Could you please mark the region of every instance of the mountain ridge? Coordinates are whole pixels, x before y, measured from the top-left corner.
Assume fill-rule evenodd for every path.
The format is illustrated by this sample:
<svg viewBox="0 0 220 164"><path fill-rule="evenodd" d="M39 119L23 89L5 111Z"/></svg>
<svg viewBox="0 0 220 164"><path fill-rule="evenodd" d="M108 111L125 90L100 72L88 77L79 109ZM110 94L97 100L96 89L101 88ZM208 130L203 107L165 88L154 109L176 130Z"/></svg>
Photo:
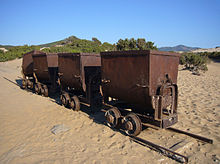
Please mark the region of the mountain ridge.
<svg viewBox="0 0 220 164"><path fill-rule="evenodd" d="M200 49L199 47L191 47L183 45L176 45L178 46L168 47L162 47L158 48L158 50L163 51L175 51L176 52L177 51L188 52L193 50Z"/></svg>

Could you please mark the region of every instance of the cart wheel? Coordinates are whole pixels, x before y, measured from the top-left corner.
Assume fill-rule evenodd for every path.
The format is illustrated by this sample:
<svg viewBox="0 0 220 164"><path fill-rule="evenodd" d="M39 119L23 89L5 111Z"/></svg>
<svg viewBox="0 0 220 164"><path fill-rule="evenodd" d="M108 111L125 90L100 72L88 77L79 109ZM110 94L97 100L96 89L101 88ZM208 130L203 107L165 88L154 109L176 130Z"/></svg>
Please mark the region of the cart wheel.
<svg viewBox="0 0 220 164"><path fill-rule="evenodd" d="M106 110L105 116L107 121L107 125L112 128L119 128L120 124L120 120L119 119L121 118L121 114L119 110L115 107L114 108L110 108L107 112Z"/></svg>
<svg viewBox="0 0 220 164"><path fill-rule="evenodd" d="M129 113L131 114L126 115L124 118L125 131L128 135L133 136L137 136L142 130L142 126L140 118L135 114L133 113Z"/></svg>
<svg viewBox="0 0 220 164"><path fill-rule="evenodd" d="M24 79L22 81L22 86L21 87L22 89L26 89L27 87L27 81L28 80Z"/></svg>
<svg viewBox="0 0 220 164"><path fill-rule="evenodd" d="M62 106L63 104L66 108L67 107L69 103L68 102L67 95L66 94L62 94L60 97L60 99L62 103Z"/></svg>
<svg viewBox="0 0 220 164"><path fill-rule="evenodd" d="M44 85L39 84L39 86L41 94L42 95L44 96L45 92L44 87Z"/></svg>
<svg viewBox="0 0 220 164"><path fill-rule="evenodd" d="M34 85L35 92L38 94L40 94L41 90L40 89L40 83L39 85L38 83Z"/></svg>
<svg viewBox="0 0 220 164"><path fill-rule="evenodd" d="M44 89L43 94L45 97L48 97L48 89L47 85L43 85L43 91Z"/></svg>
<svg viewBox="0 0 220 164"><path fill-rule="evenodd" d="M28 87L31 89L33 89L33 81L32 83L29 79L28 83Z"/></svg>
<svg viewBox="0 0 220 164"><path fill-rule="evenodd" d="M80 102L77 96L73 96L71 99L70 106L73 110L78 111L80 110Z"/></svg>

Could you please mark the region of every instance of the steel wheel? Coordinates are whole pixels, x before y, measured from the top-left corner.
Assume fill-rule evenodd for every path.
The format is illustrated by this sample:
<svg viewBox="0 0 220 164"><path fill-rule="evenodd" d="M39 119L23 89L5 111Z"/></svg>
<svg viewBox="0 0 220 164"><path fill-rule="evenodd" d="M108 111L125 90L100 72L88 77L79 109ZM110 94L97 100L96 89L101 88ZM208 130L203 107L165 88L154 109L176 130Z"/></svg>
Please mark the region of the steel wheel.
<svg viewBox="0 0 220 164"><path fill-rule="evenodd" d="M43 85L39 84L40 91L43 96L44 94L44 89Z"/></svg>
<svg viewBox="0 0 220 164"><path fill-rule="evenodd" d="M107 125L112 128L119 128L120 124L120 120L119 119L121 118L121 114L119 110L118 109L114 107L114 108L109 109L105 114L105 116L107 121Z"/></svg>
<svg viewBox="0 0 220 164"><path fill-rule="evenodd" d="M43 85L43 91L44 89L43 94L45 97L48 97L48 89L47 85Z"/></svg>
<svg viewBox="0 0 220 164"><path fill-rule="evenodd" d="M34 85L33 82L30 82L30 87L32 90Z"/></svg>
<svg viewBox="0 0 220 164"><path fill-rule="evenodd" d="M78 111L80 110L80 102L77 96L73 96L71 99L70 106L73 110Z"/></svg>
<svg viewBox="0 0 220 164"><path fill-rule="evenodd" d="M62 94L60 97L60 101L61 99L62 105L65 105L63 106L67 107L69 103L68 99L67 95L68 97L68 94L64 94L66 93Z"/></svg>
<svg viewBox="0 0 220 164"><path fill-rule="evenodd" d="M27 87L31 89L33 89L33 82L29 80L27 80Z"/></svg>
<svg viewBox="0 0 220 164"><path fill-rule="evenodd" d="M133 113L131 113L127 115L124 118L124 125L126 130L125 131L128 135L133 136L137 136L142 130L142 126L140 118L135 114Z"/></svg>
<svg viewBox="0 0 220 164"><path fill-rule="evenodd" d="M40 91L40 86L37 82L37 84L35 84L34 88L36 93L39 94L40 94L41 90Z"/></svg>
<svg viewBox="0 0 220 164"><path fill-rule="evenodd" d="M22 89L26 89L27 87L27 81L28 80L24 79L22 81L22 86L21 87Z"/></svg>

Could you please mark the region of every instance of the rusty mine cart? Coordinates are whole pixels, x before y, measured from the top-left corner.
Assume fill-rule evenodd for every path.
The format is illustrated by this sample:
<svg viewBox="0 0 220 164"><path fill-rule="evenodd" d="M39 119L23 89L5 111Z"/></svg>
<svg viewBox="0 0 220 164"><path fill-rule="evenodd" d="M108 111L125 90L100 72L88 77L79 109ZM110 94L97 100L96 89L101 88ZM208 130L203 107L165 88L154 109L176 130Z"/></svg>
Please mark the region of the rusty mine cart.
<svg viewBox="0 0 220 164"><path fill-rule="evenodd" d="M80 108L80 101L88 104L92 107L94 108L102 105L102 98L99 91L99 87L101 83L101 61L100 54L88 53L60 53L59 55L58 53L59 59L59 83L61 87L61 93L62 91L60 98L62 103L65 107L69 107L73 109L74 110L79 110Z"/></svg>
<svg viewBox="0 0 220 164"><path fill-rule="evenodd" d="M58 55L56 54L47 54L43 52L39 51L32 51L23 55L22 70L23 79L22 80L22 88L25 89L30 88L28 89L34 90L37 94L41 94L47 97L49 93L49 90L53 95L57 90L57 86L58 68Z"/></svg>
<svg viewBox="0 0 220 164"><path fill-rule="evenodd" d="M112 108L108 109L105 114L109 127L117 127L121 126L125 128L125 132L129 135L134 136L138 135L142 130L142 124L152 127L166 128L176 123L178 119L177 116L177 100L178 96L177 79L179 59L179 54L175 53L146 50L141 51L127 51L101 52L102 87L102 89L104 100L104 104L108 106L111 102L108 101L109 97L119 101L115 101L115 105L111 105ZM123 108L117 108L117 104L120 100L120 105L123 104ZM126 105L129 110L124 109Z"/></svg>

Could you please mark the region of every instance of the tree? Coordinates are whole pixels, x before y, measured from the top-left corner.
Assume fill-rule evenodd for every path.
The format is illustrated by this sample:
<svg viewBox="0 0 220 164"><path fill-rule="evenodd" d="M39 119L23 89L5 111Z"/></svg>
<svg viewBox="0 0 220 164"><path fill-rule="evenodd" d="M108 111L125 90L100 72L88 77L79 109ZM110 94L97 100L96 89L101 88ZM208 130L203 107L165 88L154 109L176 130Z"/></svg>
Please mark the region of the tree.
<svg viewBox="0 0 220 164"><path fill-rule="evenodd" d="M149 40L146 44L146 49L156 49L157 50L156 46L154 46L154 43L150 41Z"/></svg>
<svg viewBox="0 0 220 164"><path fill-rule="evenodd" d="M100 42L97 38L93 37L92 40L94 42L98 44L99 45L103 44L101 42L101 40Z"/></svg>
<svg viewBox="0 0 220 164"><path fill-rule="evenodd" d="M138 38L137 41L137 46L139 50L144 50L146 46L146 42L144 38Z"/></svg>
<svg viewBox="0 0 220 164"><path fill-rule="evenodd" d="M116 42L116 46L117 50L121 51L124 50L140 50L155 49L157 50L157 48L158 47L154 46L154 43L149 41L150 42L146 42L144 38L138 38L136 41L134 38L128 39L126 38L125 40L119 39L117 43Z"/></svg>
<svg viewBox="0 0 220 164"><path fill-rule="evenodd" d="M129 41L129 49L134 50L138 49L136 47L136 40L133 38L132 37Z"/></svg>
<svg viewBox="0 0 220 164"><path fill-rule="evenodd" d="M129 50L130 49L129 46L130 41L129 41L127 37L124 41L124 50Z"/></svg>
<svg viewBox="0 0 220 164"><path fill-rule="evenodd" d="M116 44L117 50L120 50L118 51L123 50L124 50L124 40L121 39L120 38Z"/></svg>

